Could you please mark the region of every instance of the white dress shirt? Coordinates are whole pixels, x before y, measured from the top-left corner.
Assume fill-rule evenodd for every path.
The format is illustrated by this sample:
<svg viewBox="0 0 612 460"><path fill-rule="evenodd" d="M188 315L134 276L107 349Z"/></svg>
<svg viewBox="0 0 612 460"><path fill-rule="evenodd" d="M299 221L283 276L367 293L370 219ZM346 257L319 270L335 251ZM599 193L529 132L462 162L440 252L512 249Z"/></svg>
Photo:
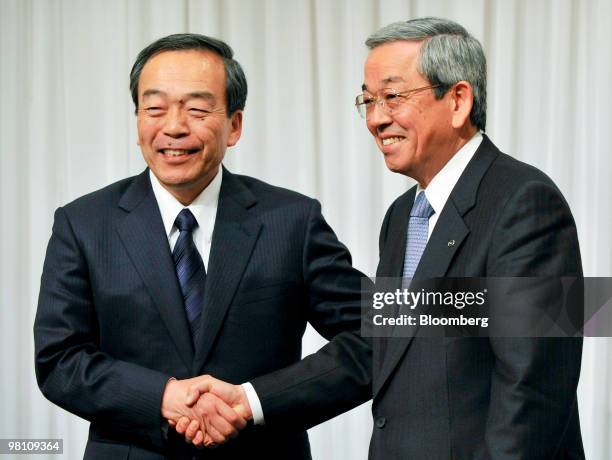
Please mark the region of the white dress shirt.
<svg viewBox="0 0 612 460"><path fill-rule="evenodd" d="M190 210L199 224L193 232L194 243L202 259L207 273L213 232L215 224L223 173L220 168L217 174L210 183L188 206L184 206L168 191L163 186L150 169L149 174L152 187L161 215L171 251L173 250L180 232L174 224L179 213L186 208ZM264 424L263 410L252 384L247 382L242 385L248 398L255 423Z"/></svg>
<svg viewBox="0 0 612 460"><path fill-rule="evenodd" d="M161 184L155 175L149 171L152 187L161 215L171 251L173 250L180 232L174 224L179 213L186 208L191 211L198 224L192 235L196 247L201 256L206 270L208 270L208 264L212 238L217 212L219 196L222 180L222 173L220 168L217 174L210 183L193 201L190 205L184 206L167 190Z"/></svg>
<svg viewBox="0 0 612 460"><path fill-rule="evenodd" d="M482 134L478 131L444 166L433 178L424 190L418 183L415 196L415 200L420 191L424 191L427 199L435 212L429 219L428 234L428 239L430 238L439 217L453 189L470 161L483 140Z"/></svg>

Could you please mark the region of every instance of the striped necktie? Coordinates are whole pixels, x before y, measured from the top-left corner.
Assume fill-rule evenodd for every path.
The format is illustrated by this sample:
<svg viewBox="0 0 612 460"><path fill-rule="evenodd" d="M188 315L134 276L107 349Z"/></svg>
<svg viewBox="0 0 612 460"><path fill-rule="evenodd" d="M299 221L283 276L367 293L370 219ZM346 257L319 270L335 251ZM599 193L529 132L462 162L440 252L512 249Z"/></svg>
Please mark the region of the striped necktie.
<svg viewBox="0 0 612 460"><path fill-rule="evenodd" d="M194 346L198 343L199 329L205 289L206 273L202 259L194 243L192 232L199 225L190 210L185 208L177 216L175 223L180 232L179 236L174 247L173 254L177 276L183 296L185 309L190 326Z"/></svg>

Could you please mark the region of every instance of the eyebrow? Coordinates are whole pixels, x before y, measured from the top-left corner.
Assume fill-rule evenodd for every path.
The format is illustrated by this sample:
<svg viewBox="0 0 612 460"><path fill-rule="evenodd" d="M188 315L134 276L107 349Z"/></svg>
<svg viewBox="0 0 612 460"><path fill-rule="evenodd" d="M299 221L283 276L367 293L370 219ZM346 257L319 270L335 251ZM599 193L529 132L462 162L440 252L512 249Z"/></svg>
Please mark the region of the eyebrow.
<svg viewBox="0 0 612 460"><path fill-rule="evenodd" d="M391 76L384 79L383 78L383 82L384 84L401 82L405 82L405 79L399 76Z"/></svg>
<svg viewBox="0 0 612 460"><path fill-rule="evenodd" d="M214 102L216 100L215 96L211 93L207 91L197 91L188 93L181 98L180 101L183 102L186 100L195 99L200 99ZM167 96L166 92L156 89L148 89L143 92L143 99L147 97L154 96Z"/></svg>
<svg viewBox="0 0 612 460"><path fill-rule="evenodd" d="M405 82L406 81L403 77L399 76L390 76L383 79L382 82L385 85L391 83ZM368 91L367 86L364 82L361 87L362 91Z"/></svg>

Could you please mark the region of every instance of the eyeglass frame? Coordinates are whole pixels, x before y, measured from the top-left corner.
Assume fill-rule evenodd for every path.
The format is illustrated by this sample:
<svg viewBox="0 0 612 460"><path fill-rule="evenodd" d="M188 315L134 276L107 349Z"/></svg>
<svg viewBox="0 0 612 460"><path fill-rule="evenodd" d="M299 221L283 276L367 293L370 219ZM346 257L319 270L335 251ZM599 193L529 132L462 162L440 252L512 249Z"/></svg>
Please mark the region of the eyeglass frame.
<svg viewBox="0 0 612 460"><path fill-rule="evenodd" d="M386 114L391 114L393 109L389 109L384 99L381 99L379 95L381 91L389 90L393 91L396 97L401 96L404 100L400 105L407 100L411 95L425 90L438 88L444 86L441 84L437 84L435 85L430 85L411 89L404 91L398 91L393 88L383 88L379 90L377 95L373 95L373 101L368 101L368 102L373 102L381 108ZM355 106L360 117L367 120L368 118L365 106L366 102L365 101L359 102L359 98L363 96L363 92L355 97ZM361 106L363 107L363 115L361 111Z"/></svg>

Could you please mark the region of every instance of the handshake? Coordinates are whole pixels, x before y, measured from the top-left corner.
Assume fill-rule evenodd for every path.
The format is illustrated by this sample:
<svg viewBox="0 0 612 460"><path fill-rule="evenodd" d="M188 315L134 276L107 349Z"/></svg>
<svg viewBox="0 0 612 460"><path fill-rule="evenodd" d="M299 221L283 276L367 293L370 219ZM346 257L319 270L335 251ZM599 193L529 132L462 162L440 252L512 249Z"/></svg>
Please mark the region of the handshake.
<svg viewBox="0 0 612 460"><path fill-rule="evenodd" d="M161 410L162 415L178 433L184 435L186 441L191 443L198 447L214 447L224 443L237 435L239 431L245 428L248 420L252 419L253 415L243 387L224 382L208 375L204 375L195 378L182 380L171 379L167 384L163 396Z"/></svg>

